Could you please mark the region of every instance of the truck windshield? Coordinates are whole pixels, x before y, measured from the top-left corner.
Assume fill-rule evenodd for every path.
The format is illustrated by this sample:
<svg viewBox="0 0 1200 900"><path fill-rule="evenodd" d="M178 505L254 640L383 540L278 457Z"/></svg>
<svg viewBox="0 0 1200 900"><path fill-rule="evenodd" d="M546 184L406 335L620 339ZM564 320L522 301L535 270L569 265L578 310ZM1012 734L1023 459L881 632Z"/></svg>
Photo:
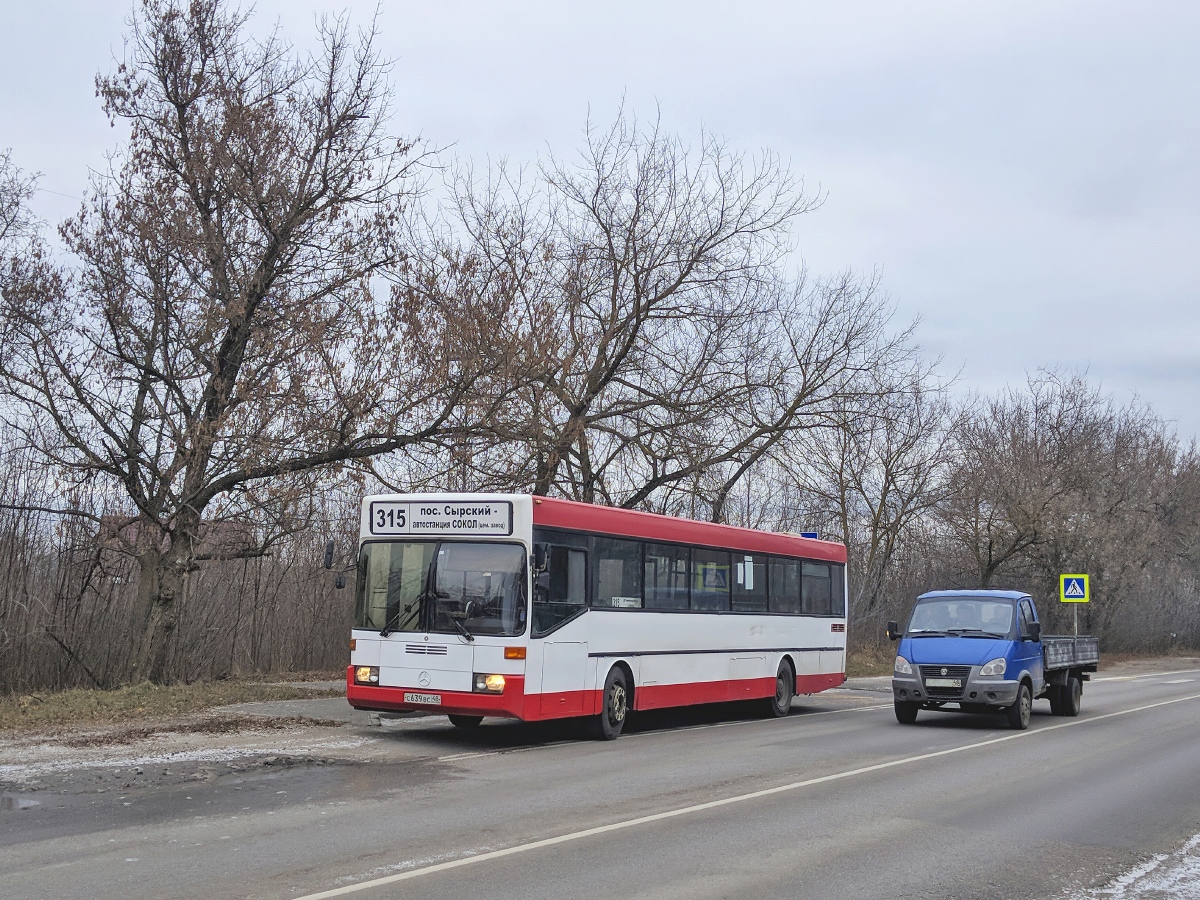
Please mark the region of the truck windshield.
<svg viewBox="0 0 1200 900"><path fill-rule="evenodd" d="M521 545L492 542L383 541L364 544L360 554L356 592L355 628L397 632L461 633L512 636L524 633L526 620L526 554Z"/></svg>
<svg viewBox="0 0 1200 900"><path fill-rule="evenodd" d="M914 608L907 630L908 634L979 634L1002 637L1008 635L1014 618L1014 608L1011 601L964 597L933 599L919 602Z"/></svg>

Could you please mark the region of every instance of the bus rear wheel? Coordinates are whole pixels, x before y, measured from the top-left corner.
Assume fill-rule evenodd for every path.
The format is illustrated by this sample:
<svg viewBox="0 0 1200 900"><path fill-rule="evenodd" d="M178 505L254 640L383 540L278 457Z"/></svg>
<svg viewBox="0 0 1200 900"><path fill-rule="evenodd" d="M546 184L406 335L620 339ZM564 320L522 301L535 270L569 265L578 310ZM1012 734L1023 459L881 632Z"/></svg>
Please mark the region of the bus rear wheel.
<svg viewBox="0 0 1200 900"><path fill-rule="evenodd" d="M795 693L795 678L787 661L782 661L778 669L775 684L775 692L773 696L763 701L763 710L769 717L784 717L790 713L792 701Z"/></svg>
<svg viewBox="0 0 1200 900"><path fill-rule="evenodd" d="M593 719L589 726L592 736L601 740L614 740L620 735L628 714L628 687L625 672L619 666L615 666L609 673L606 679L603 694L603 706L600 714Z"/></svg>
<svg viewBox="0 0 1200 900"><path fill-rule="evenodd" d="M473 729L478 727L482 723L483 716L449 714L448 717L452 725L461 729Z"/></svg>

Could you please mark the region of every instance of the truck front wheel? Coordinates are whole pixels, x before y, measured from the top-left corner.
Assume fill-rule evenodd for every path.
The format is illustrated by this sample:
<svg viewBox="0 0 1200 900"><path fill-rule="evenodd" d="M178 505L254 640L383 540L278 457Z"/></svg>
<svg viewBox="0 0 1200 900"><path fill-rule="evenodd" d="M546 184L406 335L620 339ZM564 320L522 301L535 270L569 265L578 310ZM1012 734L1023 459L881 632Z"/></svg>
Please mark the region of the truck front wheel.
<svg viewBox="0 0 1200 900"><path fill-rule="evenodd" d="M895 700L894 705L895 713L897 720L900 724L914 724L917 718L919 708L918 703Z"/></svg>
<svg viewBox="0 0 1200 900"><path fill-rule="evenodd" d="M1030 689L1026 683L1022 682L1019 687L1016 699L1012 705L1006 710L1007 719L1010 727L1016 730L1025 730L1029 727L1032 705L1032 697Z"/></svg>

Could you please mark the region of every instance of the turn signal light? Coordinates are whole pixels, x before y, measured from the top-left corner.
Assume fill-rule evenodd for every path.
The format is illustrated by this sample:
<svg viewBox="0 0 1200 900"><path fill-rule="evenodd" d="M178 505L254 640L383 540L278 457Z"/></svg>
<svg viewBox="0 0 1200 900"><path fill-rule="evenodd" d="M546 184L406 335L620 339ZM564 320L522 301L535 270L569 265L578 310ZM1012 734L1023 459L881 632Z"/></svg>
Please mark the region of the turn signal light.
<svg viewBox="0 0 1200 900"><path fill-rule="evenodd" d="M379 682L379 667L360 666L355 668L355 684L377 685Z"/></svg>
<svg viewBox="0 0 1200 900"><path fill-rule="evenodd" d="M526 655L527 651L525 647L504 647L504 659L521 660L526 659Z"/></svg>
<svg viewBox="0 0 1200 900"><path fill-rule="evenodd" d="M352 638L350 641L350 649L352 652L356 650L356 639Z"/></svg>

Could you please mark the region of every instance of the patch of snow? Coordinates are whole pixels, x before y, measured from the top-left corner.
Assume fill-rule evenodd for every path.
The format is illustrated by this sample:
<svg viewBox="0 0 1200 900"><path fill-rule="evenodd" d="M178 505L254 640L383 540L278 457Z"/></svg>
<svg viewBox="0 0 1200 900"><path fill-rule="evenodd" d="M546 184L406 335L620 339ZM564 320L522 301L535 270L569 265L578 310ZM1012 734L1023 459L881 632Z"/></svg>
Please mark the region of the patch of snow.
<svg viewBox="0 0 1200 900"><path fill-rule="evenodd" d="M1089 900L1093 898L1106 898L1110 900L1134 900L1145 897L1152 897L1156 900L1200 900L1200 834L1194 836L1175 852L1168 854L1160 854L1115 879L1103 887L1092 889L1079 896L1077 900Z"/></svg>

